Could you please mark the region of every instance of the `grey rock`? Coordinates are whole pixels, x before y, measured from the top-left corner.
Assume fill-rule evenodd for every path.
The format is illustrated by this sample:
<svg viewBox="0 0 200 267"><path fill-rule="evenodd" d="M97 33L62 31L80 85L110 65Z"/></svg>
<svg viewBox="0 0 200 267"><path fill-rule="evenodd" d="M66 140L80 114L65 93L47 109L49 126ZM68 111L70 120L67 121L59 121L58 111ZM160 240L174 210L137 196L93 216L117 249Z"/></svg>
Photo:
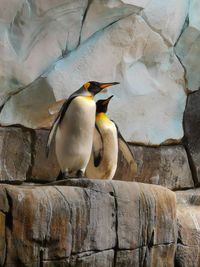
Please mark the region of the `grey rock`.
<svg viewBox="0 0 200 267"><path fill-rule="evenodd" d="M199 89L200 83L200 79L199 74L200 70L200 66L198 58L196 55L199 55L200 51L200 23L199 19L200 5L198 0L192 0L190 1L189 12L189 18L187 21L186 26L177 43L175 50L177 55L180 59L186 71L186 76L187 86L190 91L194 91Z"/></svg>
<svg viewBox="0 0 200 267"><path fill-rule="evenodd" d="M131 251L127 250L118 251L117 254L116 267L138 267L142 266L149 267L153 267L157 266L162 267L174 267L174 256L176 247L173 243L168 245L160 245L153 247L142 247Z"/></svg>
<svg viewBox="0 0 200 267"><path fill-rule="evenodd" d="M44 267L113 267L114 255L114 251L112 250L107 250L109 251L97 252L88 252L81 254L76 255L64 260L56 261L44 261L43 264Z"/></svg>
<svg viewBox="0 0 200 267"><path fill-rule="evenodd" d="M0 212L0 266L4 266L3 265L5 261L6 255L6 230L5 225L6 227L6 215L2 212Z"/></svg>
<svg viewBox="0 0 200 267"><path fill-rule="evenodd" d="M169 190L158 186L117 181L79 180L65 180L65 185L60 185L44 186L24 185L18 186L8 185L2 186L0 190L6 190L6 194L9 204L9 211L4 208L7 220L1 222L6 230L6 237L7 243L5 259L4 267L17 266L20 262L21 266L38 266L42 261L45 267L56 266L95 266L102 267L113 266L115 261L116 266L122 266L120 262L125 262L125 258L119 259L119 254L125 255L121 250L137 250L133 252L136 256L137 266L139 266L138 248L145 247L149 253L145 253L146 261L150 262L148 266L155 267L162 257L168 255L164 262L168 262L168 256L174 258L176 239L176 211L175 194ZM129 256L127 262L131 261Z"/></svg>
<svg viewBox="0 0 200 267"><path fill-rule="evenodd" d="M175 261L177 266L184 267L198 267L200 263L200 234L199 236L200 228L200 189L192 189L194 190L180 191L176 193L177 197L177 209L178 231L178 240Z"/></svg>
<svg viewBox="0 0 200 267"><path fill-rule="evenodd" d="M9 1L1 0L0 23L0 51L1 55L0 62L0 90L0 105L4 104L8 95L18 92L19 89L28 85L47 71L60 58L71 50L75 49L79 43L79 38L82 25L82 21L88 2L87 0L78 0L74 1L68 0L58 0L54 1L48 0L36 0L34 1L14 0Z"/></svg>
<svg viewBox="0 0 200 267"><path fill-rule="evenodd" d="M49 131L43 130L35 130L37 131L33 131L33 142L32 146L33 152L32 150L33 155L32 170L30 176L31 177L27 177L27 180L31 179L33 181L38 181L36 182L43 181L54 181L58 175L60 170L57 160L55 152L55 143L53 142L50 149L48 157L46 155L46 147Z"/></svg>
<svg viewBox="0 0 200 267"><path fill-rule="evenodd" d="M144 184L140 183L122 182L113 182L114 191L117 197L118 242L119 249L127 249L132 250L140 247L149 245L154 246L161 244L171 244L176 242L176 216L175 203L176 201L174 193L163 187Z"/></svg>
<svg viewBox="0 0 200 267"><path fill-rule="evenodd" d="M11 127L13 128L0 128L0 181L5 181L10 182L17 181L21 182L26 180L26 176L29 170L31 163L31 140L30 133L26 130L21 129L23 128L17 128Z"/></svg>
<svg viewBox="0 0 200 267"><path fill-rule="evenodd" d="M16 124L20 124L33 129L38 128L42 128L49 125L49 121L53 119L50 115L48 109L55 101L55 98L52 89L48 84L44 78L40 78L19 93L11 97L3 108L0 114L0 124L4 126Z"/></svg>
<svg viewBox="0 0 200 267"><path fill-rule="evenodd" d="M155 148L151 147L139 146L129 145L132 151L135 159L137 163L137 174L131 177L128 172L128 167L125 162L121 160L116 173L114 179L134 181L161 185L173 190L176 189L192 188L194 185L190 168L186 152L182 145L164 146L160 146Z"/></svg>
<svg viewBox="0 0 200 267"><path fill-rule="evenodd" d="M139 13L140 10L141 12L142 7L139 2L135 3L132 0L132 4L125 4L125 1L116 0L112 4L109 0L105 0L103 4L101 0L94 0L90 3L83 25L81 35L81 42L85 41L87 39L95 33L105 28L109 25L123 18L135 13L135 14Z"/></svg>
<svg viewBox="0 0 200 267"><path fill-rule="evenodd" d="M176 42L181 33L182 28L186 17L188 13L189 5L189 0L178 0L174 1L172 0L164 1L156 0L152 0L146 7L143 11L142 15L152 28L156 31L160 33L170 44L170 45L174 45Z"/></svg>
<svg viewBox="0 0 200 267"><path fill-rule="evenodd" d="M200 143L199 139L200 131L199 125L200 117L200 108L199 104L200 98L200 90L198 91L193 93L188 96L188 99L186 108L184 114L184 122L185 140L185 144L187 148L193 173L195 179L195 183L198 184L200 183Z"/></svg>

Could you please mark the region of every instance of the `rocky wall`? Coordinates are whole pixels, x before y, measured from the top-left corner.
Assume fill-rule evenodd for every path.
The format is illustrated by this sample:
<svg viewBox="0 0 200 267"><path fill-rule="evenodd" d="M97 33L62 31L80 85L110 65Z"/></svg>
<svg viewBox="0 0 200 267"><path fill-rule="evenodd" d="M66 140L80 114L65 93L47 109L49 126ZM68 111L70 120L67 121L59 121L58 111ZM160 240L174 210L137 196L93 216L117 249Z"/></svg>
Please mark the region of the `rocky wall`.
<svg viewBox="0 0 200 267"><path fill-rule="evenodd" d="M200 28L200 4L198 0L113 0L29 0L0 0L0 184L0 266L51 267L55 266L68 267L106 267L110 266L123 267L147 266L158 267L198 267L200 263L200 228L199 205L200 165L199 122L200 80L199 76ZM119 154L118 167L114 179L123 181L68 181L63 184L55 182L59 170L53 145L48 160L45 155L45 147L49 128L54 118L50 113L52 109L89 79L103 82L117 81L121 84L96 98L104 98L111 94L115 95L109 107L109 116L116 121L124 137L129 143L137 164L137 173L133 176L121 154ZM43 185L50 182L54 184Z"/></svg>
<svg viewBox="0 0 200 267"><path fill-rule="evenodd" d="M0 242L0 266L11 267L26 266L30 267L41 266L61 266L65 267L80 266L106 267L110 266L139 267L143 261L143 266L173 266L175 254L177 238L176 211L176 201L175 194L166 188L158 186L124 182L106 182L87 180L68 180L67 185L37 186L26 185L22 186L6 185L0 188L1 199L0 212L1 223Z"/></svg>
<svg viewBox="0 0 200 267"><path fill-rule="evenodd" d="M2 108L0 114L0 124L5 125L21 124L26 127L33 128L49 127L51 123L50 115L47 109L57 100L66 98L88 80L107 81L117 81L121 84L98 98L105 97L111 93L115 95L110 106L110 115L118 124L125 138L130 142L146 145L158 145L162 143L179 143L184 134L182 122L187 96L190 92L198 90L200 83L198 72L199 68L198 57L199 12L200 6L197 0L169 0L165 1L153 0L107 0L103 1L99 0L58 0L52 1L46 0L26 1L22 0L12 1L1 0L0 23L0 51L1 55L0 64L0 104Z"/></svg>

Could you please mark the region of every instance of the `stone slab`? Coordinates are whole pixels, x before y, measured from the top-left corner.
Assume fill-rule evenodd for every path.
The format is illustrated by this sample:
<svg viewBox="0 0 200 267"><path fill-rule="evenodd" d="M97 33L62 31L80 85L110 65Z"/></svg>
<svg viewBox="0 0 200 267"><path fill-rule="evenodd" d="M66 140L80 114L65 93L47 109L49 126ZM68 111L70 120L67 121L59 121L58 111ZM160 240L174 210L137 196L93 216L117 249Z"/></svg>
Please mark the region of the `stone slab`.
<svg viewBox="0 0 200 267"><path fill-rule="evenodd" d="M43 186L25 185L16 186L12 185L4 185L1 190L6 190L9 206L9 210L5 212L5 224L7 244L6 252L5 267L16 266L20 263L23 266L34 267L43 262L45 266L67 266L68 262L73 266L94 266L98 264L103 267L111 266L116 260L115 253L120 250L135 250L142 246L148 247L151 252L145 257L152 263L148 266L155 267L156 258L159 259L160 255L169 255L173 258L175 249L176 239L176 212L175 194L169 190L159 186L139 184L131 182L111 181L104 181L83 179L79 180L75 179L60 182L56 185Z"/></svg>
<svg viewBox="0 0 200 267"><path fill-rule="evenodd" d="M55 143L53 142L50 149L48 159L46 156L46 147L49 131L43 130L42 129L33 132L33 142L32 146L33 152L33 157L32 170L30 176L31 177L27 177L27 180L31 180L36 182L55 181L60 171L55 152Z"/></svg>
<svg viewBox="0 0 200 267"><path fill-rule="evenodd" d="M185 137L184 142L185 140L185 145L187 149L194 178L195 178L195 184L200 184L200 138L199 140L200 132L199 122L200 120L200 108L199 104L200 98L200 90L197 90L199 91L193 93L188 96L188 99L186 107L184 114L184 127Z"/></svg>
<svg viewBox="0 0 200 267"><path fill-rule="evenodd" d="M184 267L198 267L200 264L200 189L192 189L194 190L189 190L176 192L177 198L177 212L178 234L178 240L176 253L175 262L177 266Z"/></svg>
<svg viewBox="0 0 200 267"><path fill-rule="evenodd" d="M173 190L188 188L194 187L194 184L186 151L182 145L165 146L153 147L138 146L130 145L133 154L137 164L137 172L134 176L130 176L128 166L122 157L119 161L119 165L115 175L114 179L120 180L124 180L141 182L145 183L161 185Z"/></svg>
<svg viewBox="0 0 200 267"><path fill-rule="evenodd" d="M22 182L26 180L26 176L29 170L31 163L31 137L29 131L24 129L15 127L9 128L0 128L0 181L14 182L19 181L17 182Z"/></svg>

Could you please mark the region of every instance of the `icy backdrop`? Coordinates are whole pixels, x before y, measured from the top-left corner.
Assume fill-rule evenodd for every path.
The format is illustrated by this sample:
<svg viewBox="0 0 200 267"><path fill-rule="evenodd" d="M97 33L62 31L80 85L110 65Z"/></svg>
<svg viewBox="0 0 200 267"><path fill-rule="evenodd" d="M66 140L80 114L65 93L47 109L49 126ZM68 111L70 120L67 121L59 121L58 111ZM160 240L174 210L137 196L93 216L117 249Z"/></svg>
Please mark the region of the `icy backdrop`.
<svg viewBox="0 0 200 267"><path fill-rule="evenodd" d="M183 133L182 119L188 93L199 89L200 82L200 0L194 0L88 0L0 0L0 104L2 108L0 114L0 124L5 125L19 124L32 128L38 128L48 124L48 109L55 101L66 98L88 80L94 80L104 82L119 81L121 85L108 89L107 93L98 96L102 98L111 94L115 95L110 106L110 117L116 121L125 137L131 142L147 144L159 144L164 142L168 143L181 140Z"/></svg>

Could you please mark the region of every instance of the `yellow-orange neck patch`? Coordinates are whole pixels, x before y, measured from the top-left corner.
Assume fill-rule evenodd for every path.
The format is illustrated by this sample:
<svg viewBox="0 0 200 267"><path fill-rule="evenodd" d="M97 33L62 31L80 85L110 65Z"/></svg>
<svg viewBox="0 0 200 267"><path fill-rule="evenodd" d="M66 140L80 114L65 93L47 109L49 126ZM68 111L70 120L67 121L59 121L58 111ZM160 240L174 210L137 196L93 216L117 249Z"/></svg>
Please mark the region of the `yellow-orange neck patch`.
<svg viewBox="0 0 200 267"><path fill-rule="evenodd" d="M84 96L85 99L89 100L93 100L94 98L92 95L90 96Z"/></svg>
<svg viewBox="0 0 200 267"><path fill-rule="evenodd" d="M102 121L109 120L108 116L105 114L107 113L101 112L97 114L96 117L97 122L98 121Z"/></svg>

